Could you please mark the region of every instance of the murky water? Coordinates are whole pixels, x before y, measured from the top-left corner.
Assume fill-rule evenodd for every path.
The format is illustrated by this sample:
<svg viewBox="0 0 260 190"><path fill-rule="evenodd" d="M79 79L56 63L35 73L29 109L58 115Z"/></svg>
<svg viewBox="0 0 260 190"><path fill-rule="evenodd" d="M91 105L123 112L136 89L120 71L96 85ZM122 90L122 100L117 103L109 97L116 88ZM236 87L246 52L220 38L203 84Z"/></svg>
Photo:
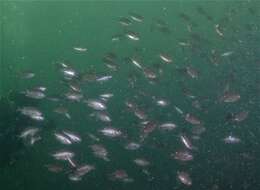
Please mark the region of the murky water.
<svg viewBox="0 0 260 190"><path fill-rule="evenodd" d="M1 188L6 190L19 189L108 189L112 190L121 189L195 189L228 190L239 189L256 190L260 188L259 167L260 148L259 143L259 132L260 58L259 11L260 3L256 1L144 1L140 2L96 1L4 1L0 2L1 33L0 38L1 55L0 106L0 176Z"/></svg>

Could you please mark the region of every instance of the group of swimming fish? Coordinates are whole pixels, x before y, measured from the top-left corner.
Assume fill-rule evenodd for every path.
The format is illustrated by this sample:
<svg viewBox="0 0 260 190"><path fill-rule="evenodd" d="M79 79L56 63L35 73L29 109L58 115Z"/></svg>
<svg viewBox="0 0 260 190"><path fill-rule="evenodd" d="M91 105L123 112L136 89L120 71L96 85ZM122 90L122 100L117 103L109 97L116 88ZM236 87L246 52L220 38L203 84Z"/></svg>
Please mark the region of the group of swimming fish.
<svg viewBox="0 0 260 190"><path fill-rule="evenodd" d="M124 122L125 128L112 125L119 117L112 117L108 110L110 100L117 97L115 86L108 91L98 95L94 98L88 98L82 86L92 83L97 86L109 86L109 82L113 80L116 73L120 71L119 67L124 67L124 65L118 64L118 58L116 54L112 52L107 52L102 59L103 63L110 74L98 74L89 72L85 73L74 68L73 64L66 61L60 61L56 63L56 70L59 74L61 79L61 86L67 88L66 92L59 96L52 96L47 94L48 88L44 86L39 86L22 91L21 94L30 99L34 99L39 101L43 99L57 104L52 113L43 113L40 108L28 105L16 109L23 115L37 124L48 119L48 114L62 115L64 120L73 121L72 112L66 104L83 104L85 108L93 112L88 116L105 125L103 128L98 128L95 133L88 132L87 135L76 132L76 128L72 127L68 129L55 129L53 136L60 144L64 145L64 149L54 151L51 155L54 160L65 162L70 169L68 173L68 178L73 181L81 181L85 175L97 169L103 170L94 164L80 163L76 153L68 148L71 144L79 144L85 141L90 141L89 148L95 157L107 162L116 162L108 151L109 147L101 143L103 138L112 139L121 139L117 141L126 151L137 151L145 148L150 145L146 143L157 130L162 131L162 135L165 133L174 133L177 140L181 145L168 156L178 162L189 163L194 160L194 152L199 151L199 147L195 146L194 142L199 141L202 135L206 130L208 124L204 122L198 117L199 113L204 111L198 98L188 88L183 88L183 102L188 99L192 101L192 107L196 109L197 113L186 112L177 105L173 105L172 100L165 95L161 98L142 91L141 88L136 96L127 98L124 102L124 109L126 109ZM124 58L123 62L132 67L137 69L134 72L146 79L146 84L156 88L157 82L163 75L164 70L169 68L168 65L174 65L177 61L172 53L167 53L162 51L157 53L156 57L160 63L157 70L141 61L142 54L135 56L131 56ZM154 109L166 109L173 108L172 112L180 117L187 125L191 125L189 133L183 130L177 132L177 129L182 127L174 121L157 121L150 116L149 112L134 99L141 96L151 99L154 103ZM129 29L129 25L142 24L146 22L144 17L131 11L128 16L118 18L118 23L123 29L125 33L113 35L111 41L114 43L119 43L124 39L136 44L143 39L139 33ZM20 134L19 138L22 138L26 144L33 145L42 139L41 134L42 129L36 126L27 128ZM179 48L187 48L192 51L198 40L197 36L192 34L192 18L183 13L179 15L182 21L187 23L187 29L191 34L193 40L186 40L178 42ZM240 92L232 91L229 82L225 87L221 95L216 102L220 104L233 104L241 99ZM153 180L153 175L149 167L154 164L147 158L140 156L132 160L132 164L138 165L149 180ZM134 176L130 176L125 169L117 169L108 175L109 180L129 183L135 181ZM201 73L197 67L190 65L183 67L173 67L177 70L185 74L188 78L187 80L197 80L201 77ZM164 34L172 34L173 32L166 22L161 19L156 19L151 26L151 33L161 32ZM176 178L179 183L188 186L193 184L192 177L186 169L179 168L176 172ZM127 134L129 123L128 116L134 116L138 123L138 140L131 140ZM229 122L238 124L246 119L250 112L245 110L239 112L230 114L226 122ZM218 54L212 50L210 59L217 68L221 59L232 56L236 52L230 51ZM241 142L240 138L231 133L222 137L221 142L228 144L236 144ZM45 167L52 172L58 173L64 171L63 165L46 163ZM138 77L133 75L128 78L128 85L129 91L138 88ZM71 50L81 54L88 54L89 48L83 45L79 47L72 47ZM218 37L223 38L226 34L221 28L220 24L212 25ZM37 75L33 72L26 72L21 76L25 80L33 80ZM201 9L197 10L210 21L213 19Z"/></svg>

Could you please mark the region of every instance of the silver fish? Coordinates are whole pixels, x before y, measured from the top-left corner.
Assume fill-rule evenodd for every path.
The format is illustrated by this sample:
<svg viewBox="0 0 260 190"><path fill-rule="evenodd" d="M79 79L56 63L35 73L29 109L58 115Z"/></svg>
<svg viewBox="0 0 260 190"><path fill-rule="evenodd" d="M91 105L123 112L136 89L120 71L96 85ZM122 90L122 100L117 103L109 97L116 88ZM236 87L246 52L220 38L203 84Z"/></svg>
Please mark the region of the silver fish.
<svg viewBox="0 0 260 190"><path fill-rule="evenodd" d="M190 186L192 185L192 181L189 174L187 172L181 171L177 171L177 179L182 183L185 185Z"/></svg>
<svg viewBox="0 0 260 190"><path fill-rule="evenodd" d="M165 63L169 63L168 64L173 62L172 58L168 55L163 53L160 53L159 56L163 62L164 61Z"/></svg>
<svg viewBox="0 0 260 190"><path fill-rule="evenodd" d="M63 144L68 145L72 144L71 140L67 137L62 134L58 133L54 133L54 135L59 142Z"/></svg>
<svg viewBox="0 0 260 190"><path fill-rule="evenodd" d="M71 159L76 155L74 153L69 151L63 150L64 151L59 151L51 155L56 159L59 160L66 160Z"/></svg>
<svg viewBox="0 0 260 190"><path fill-rule="evenodd" d="M102 159L106 161L110 161L110 159L108 157L108 153L106 149L101 145L97 144L93 144L95 145L90 145L90 147L92 150L95 156Z"/></svg>
<svg viewBox="0 0 260 190"><path fill-rule="evenodd" d="M173 123L167 122L168 123L164 123L160 125L159 124L159 128L163 130L172 130L176 128L177 126L177 125Z"/></svg>
<svg viewBox="0 0 260 190"><path fill-rule="evenodd" d="M150 162L143 158L137 158L132 161L137 165L142 167L146 167L150 165Z"/></svg>
<svg viewBox="0 0 260 190"><path fill-rule="evenodd" d="M222 140L227 144L237 144L241 142L240 138L230 135L226 137Z"/></svg>
<svg viewBox="0 0 260 190"><path fill-rule="evenodd" d="M125 149L130 150L136 150L140 148L141 146L141 145L135 142L131 142L125 145Z"/></svg>
<svg viewBox="0 0 260 190"><path fill-rule="evenodd" d="M31 137L36 136L34 135L40 131L40 129L38 128L28 128L24 130L19 136L19 137L24 138Z"/></svg>
<svg viewBox="0 0 260 190"><path fill-rule="evenodd" d="M110 137L117 137L122 135L122 132L120 130L110 127L105 127L107 128L103 128L103 129L99 131L104 135Z"/></svg>
<svg viewBox="0 0 260 190"><path fill-rule="evenodd" d="M63 131L63 134L67 136L70 140L72 142L78 143L82 141L80 136L76 134L69 131Z"/></svg>
<svg viewBox="0 0 260 190"><path fill-rule="evenodd" d="M140 39L138 34L134 32L130 31L129 31L125 34L128 39L135 41L139 41Z"/></svg>
<svg viewBox="0 0 260 190"><path fill-rule="evenodd" d="M95 99L90 99L86 101L87 105L95 110L102 111L108 108L106 106L102 101Z"/></svg>

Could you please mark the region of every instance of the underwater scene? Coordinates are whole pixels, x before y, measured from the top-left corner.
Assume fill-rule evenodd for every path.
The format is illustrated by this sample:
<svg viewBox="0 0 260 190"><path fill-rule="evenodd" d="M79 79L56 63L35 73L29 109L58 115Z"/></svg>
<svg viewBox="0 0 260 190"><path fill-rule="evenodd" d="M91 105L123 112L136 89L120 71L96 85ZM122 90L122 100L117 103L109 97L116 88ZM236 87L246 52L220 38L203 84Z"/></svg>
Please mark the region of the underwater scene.
<svg viewBox="0 0 260 190"><path fill-rule="evenodd" d="M260 184L260 1L255 0L139 0L132 1L108 0L75 1L69 0L0 0L0 151L0 182L2 190L45 190L50 189L73 190L186 190L260 190Z"/></svg>

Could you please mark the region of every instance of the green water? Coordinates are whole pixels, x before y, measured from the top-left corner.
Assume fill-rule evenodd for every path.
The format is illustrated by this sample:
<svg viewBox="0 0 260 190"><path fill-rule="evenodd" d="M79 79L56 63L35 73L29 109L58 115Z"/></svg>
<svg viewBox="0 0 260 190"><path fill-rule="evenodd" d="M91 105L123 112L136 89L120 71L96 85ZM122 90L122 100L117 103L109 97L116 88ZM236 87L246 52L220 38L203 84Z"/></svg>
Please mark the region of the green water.
<svg viewBox="0 0 260 190"><path fill-rule="evenodd" d="M0 93L1 97L0 114L1 118L0 143L0 179L1 189L9 190L52 189L105 189L109 190L134 189L166 190L171 189L236 189L259 190L260 184L259 107L260 45L260 3L256 1L144 1L14 1L1 0L0 5L1 33L0 37L1 69ZM108 111L112 119L111 125L122 130L128 136L124 138L114 139L104 137L96 131L107 125L90 117L92 110L82 103L64 101L71 114L71 121L52 112L59 103L42 100L25 99L20 92L40 85L47 86L47 96L63 96L68 90L62 82L62 78L56 63L66 60L72 67L81 73L96 73L100 75L113 75L112 79L103 83L85 83L80 86L85 98L95 98L100 94L107 92L115 94L107 104ZM129 141L138 141L140 134L140 121L124 106L127 100L133 101L147 113L149 119L157 124L167 121L172 121L178 125L178 129L168 132L156 129L146 138L141 149L134 151L125 150L124 145ZM193 151L194 160L183 163L172 158L170 154L184 147L177 136L183 131L191 136L193 126L185 121L183 117L175 111L174 106L181 108L186 113L193 113L202 121L206 131L201 135L199 140L191 140L198 149ZM68 179L68 175L71 169L65 162L54 160L51 154L60 149L68 149L76 152L76 161L81 164L94 164L96 169L85 175L81 181L75 182ZM15 110L26 105L35 105L46 115L46 121L39 123L26 120ZM81 135L82 143L69 146L60 144L54 137L53 132L68 129ZM106 162L94 157L89 145L94 143L88 136L89 132L101 139L100 143L107 148L111 162ZM24 143L18 136L23 129L32 125L41 128L41 140L30 146ZM145 67L150 68L157 74L158 78L152 85L138 68L125 62L125 57L138 56ZM226 104L218 100L227 85L241 96L240 101ZM249 111L248 119L236 124L226 122L225 118L228 113L234 113L244 110ZM130 183L109 180L109 175L117 169L124 169L134 181ZM120 26L119 17L129 17L129 12L136 12L144 18L142 23L132 21L132 25L126 27ZM102 59L110 51L117 55L118 71L112 71L105 66ZM185 186L176 177L177 171L188 171L192 180L192 186ZM143 172L141 167L136 166L132 160L138 157L143 157L150 161L151 165L147 167L148 175ZM233 134L241 139L241 144L225 144L222 139L229 134ZM192 66L198 70L198 77L194 80L183 71L186 66ZM192 104L193 99L184 95L184 89L188 89L201 104L202 109L196 109ZM141 36L139 41L132 41L123 36L127 30L135 31ZM59 173L50 172L46 167L47 164L60 164L64 170ZM163 107L156 106L153 96L166 99L170 102L169 106ZM170 64L166 64L158 57L161 52L169 54L174 61ZM21 74L25 71L35 72L35 77L29 80L21 79ZM169 30L161 31L156 25L159 19L165 22ZM83 53L74 51L72 47L86 47L87 51ZM123 35L120 41L112 41L112 35ZM217 65L211 61L214 49L217 55ZM224 36L219 35L216 30L216 24L220 25ZM179 42L192 43L192 48L179 45ZM136 81L132 89L129 80L134 78ZM220 55L230 51L234 53L226 57ZM181 14L187 15L188 19L184 19ZM160 68L163 74L158 74ZM199 11L204 10L206 14Z"/></svg>

